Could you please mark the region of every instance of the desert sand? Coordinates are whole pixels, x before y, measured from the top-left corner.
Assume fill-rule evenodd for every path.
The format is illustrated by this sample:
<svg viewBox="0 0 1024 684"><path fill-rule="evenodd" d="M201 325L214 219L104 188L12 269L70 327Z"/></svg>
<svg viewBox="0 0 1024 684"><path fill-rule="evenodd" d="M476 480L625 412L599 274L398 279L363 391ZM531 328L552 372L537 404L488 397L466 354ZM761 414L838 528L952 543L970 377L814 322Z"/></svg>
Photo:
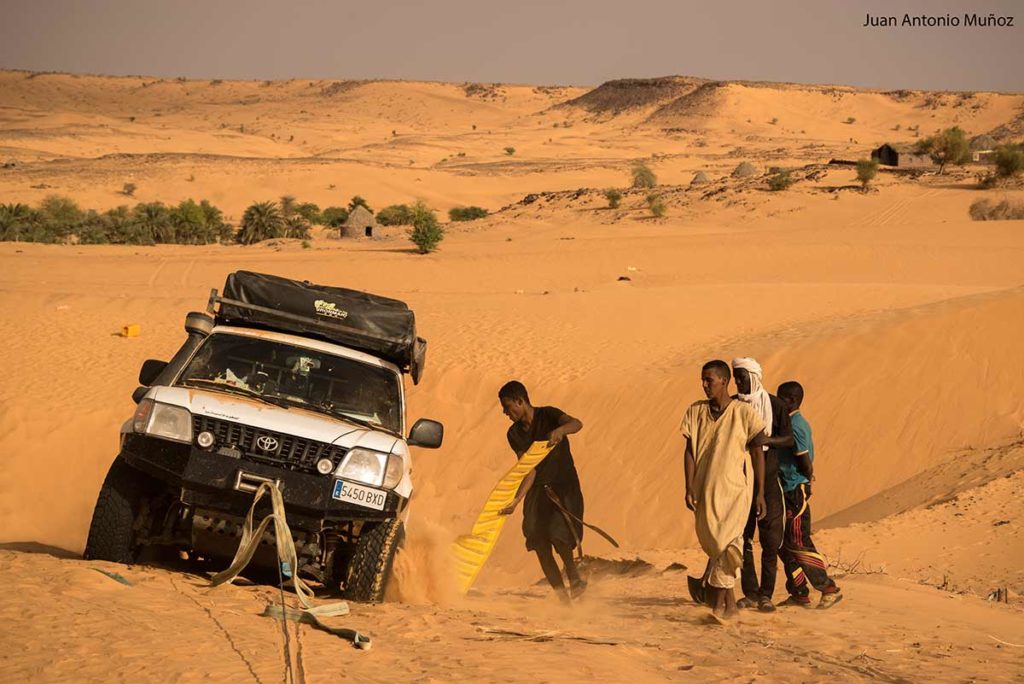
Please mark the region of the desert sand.
<svg viewBox="0 0 1024 684"><path fill-rule="evenodd" d="M101 246L0 243L0 331L8 344L0 356L0 566L0 673L5 681L279 681L285 675L280 625L259 615L277 588L243 585L210 589L197 569L85 562L80 558L97 490L114 455L142 360L169 357L184 338L182 322L232 270L251 269L376 292L408 301L430 346L424 381L408 388L409 418L433 417L447 426L443 449L415 453L413 513L388 604L358 605L343 623L373 635L375 648L363 653L304 625L292 639L294 659L308 681L585 681L743 680L1024 681L1024 366L1024 223L970 221L967 209L977 198L1024 198L1020 189L978 190L973 167L912 175L881 172L868 193L857 190L854 169L827 161L862 158L882 142L902 143L947 125L1018 141L1024 133L1024 94L879 92L834 86L710 82L686 77L588 88L393 82L215 82L0 72L0 162L0 202L34 203L53 192L100 210L137 201L212 200L236 223L248 204L289 194L327 207L361 194L375 208L422 199L440 211L475 203L493 212L486 220L451 226L438 252L416 256L405 239L341 240L320 230L307 250L291 239L245 246ZM847 598L832 611L783 610L713 627L686 595L684 564L697 574L703 565L683 496L681 414L701 394L700 363L743 355L760 359L770 391L789 378L801 380L816 441L815 536ZM586 553L613 562L597 566L587 598L568 611L552 599L512 520L473 593L456 597L447 572L448 543L470 527L491 486L512 462L496 390L512 377L524 381L537 405L555 404L583 420L584 430L571 438L590 520L615 535L622 549L588 534ZM630 164L645 159L657 174L668 209L663 219L649 216L642 191L627 191L620 209L608 209L600 189L628 186ZM771 166L791 167L799 181L785 192L768 193L763 174ZM757 178L732 179L732 169L744 159L758 167ZM115 335L128 322L142 326L137 339ZM998 588L1009 589L1009 604L985 601ZM708 173L710 184L688 187L697 170ZM119 193L126 181L138 185L133 201ZM95 571L122 574L130 587Z"/></svg>

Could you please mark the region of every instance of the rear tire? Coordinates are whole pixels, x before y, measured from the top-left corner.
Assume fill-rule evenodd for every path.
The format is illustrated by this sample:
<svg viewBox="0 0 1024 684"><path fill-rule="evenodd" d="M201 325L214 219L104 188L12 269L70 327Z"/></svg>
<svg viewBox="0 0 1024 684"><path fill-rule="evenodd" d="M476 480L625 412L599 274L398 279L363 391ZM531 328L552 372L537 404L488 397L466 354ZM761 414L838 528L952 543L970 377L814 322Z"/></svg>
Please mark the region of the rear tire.
<svg viewBox="0 0 1024 684"><path fill-rule="evenodd" d="M112 465L100 490L91 523L84 554L86 560L102 560L128 564L136 562L142 549L137 540L139 536L137 527L143 508L147 501L150 479L118 458Z"/></svg>
<svg viewBox="0 0 1024 684"><path fill-rule="evenodd" d="M344 594L347 599L358 602L378 603L383 601L386 587L391 576L396 552L404 541L405 533L403 521L393 519L389 519L361 532L352 557L348 565Z"/></svg>

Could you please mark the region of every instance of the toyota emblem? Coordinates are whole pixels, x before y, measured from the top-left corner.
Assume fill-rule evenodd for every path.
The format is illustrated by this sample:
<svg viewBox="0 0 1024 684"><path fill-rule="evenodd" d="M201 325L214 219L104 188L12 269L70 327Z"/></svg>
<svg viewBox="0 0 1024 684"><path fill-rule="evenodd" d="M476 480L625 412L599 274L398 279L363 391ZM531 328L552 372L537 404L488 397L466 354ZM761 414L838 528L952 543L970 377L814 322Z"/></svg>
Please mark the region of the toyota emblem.
<svg viewBox="0 0 1024 684"><path fill-rule="evenodd" d="M256 445L263 451L268 452L276 451L279 445L278 439L267 435L259 437L256 441Z"/></svg>

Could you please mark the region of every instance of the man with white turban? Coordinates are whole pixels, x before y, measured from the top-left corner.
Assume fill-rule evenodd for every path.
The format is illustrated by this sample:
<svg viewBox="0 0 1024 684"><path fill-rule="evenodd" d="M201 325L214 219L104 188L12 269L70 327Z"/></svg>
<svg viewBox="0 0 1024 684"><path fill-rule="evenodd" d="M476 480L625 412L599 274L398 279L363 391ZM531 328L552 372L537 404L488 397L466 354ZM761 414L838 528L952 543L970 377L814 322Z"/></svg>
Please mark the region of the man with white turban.
<svg viewBox="0 0 1024 684"><path fill-rule="evenodd" d="M750 405L766 424L766 437L764 441L765 461L765 486L764 491L766 508L763 517L758 518L754 502L751 508L744 534L741 582L745 597L738 602L741 607L756 607L764 613L776 610L772 601L776 580L779 552L782 546L785 527L785 508L783 490L778 477L780 450L792 447L794 443L788 410L781 400L765 391L762 382L762 368L755 359L747 357L733 359L732 368L737 390L737 399ZM761 575L759 583L753 552L753 539L756 527L761 547Z"/></svg>

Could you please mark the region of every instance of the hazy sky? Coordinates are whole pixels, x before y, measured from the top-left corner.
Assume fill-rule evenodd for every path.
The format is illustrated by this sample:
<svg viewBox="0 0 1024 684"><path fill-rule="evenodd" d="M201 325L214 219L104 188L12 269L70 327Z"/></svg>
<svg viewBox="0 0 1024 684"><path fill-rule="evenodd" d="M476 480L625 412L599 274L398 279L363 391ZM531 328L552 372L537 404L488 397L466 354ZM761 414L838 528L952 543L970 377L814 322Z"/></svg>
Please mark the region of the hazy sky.
<svg viewBox="0 0 1024 684"><path fill-rule="evenodd" d="M0 68L221 79L371 78L590 85L616 78L679 74L713 78L848 84L868 87L1024 91L1024 0L931 0L701 0L381 0L357 2L337 0L0 0ZM903 13L958 17L961 26L941 28L863 28L866 14L903 17ZM964 27L964 12L1014 17L1014 28Z"/></svg>

